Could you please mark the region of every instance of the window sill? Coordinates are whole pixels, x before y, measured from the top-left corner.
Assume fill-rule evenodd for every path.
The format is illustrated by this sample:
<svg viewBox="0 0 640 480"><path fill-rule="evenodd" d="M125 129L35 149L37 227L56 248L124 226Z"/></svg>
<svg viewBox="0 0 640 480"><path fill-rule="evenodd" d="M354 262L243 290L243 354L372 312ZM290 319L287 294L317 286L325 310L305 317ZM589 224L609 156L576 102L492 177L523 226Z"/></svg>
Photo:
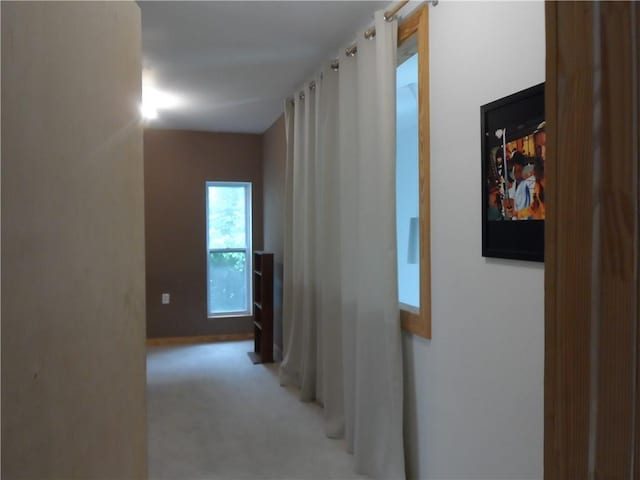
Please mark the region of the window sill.
<svg viewBox="0 0 640 480"><path fill-rule="evenodd" d="M253 317L253 312L234 312L230 313L218 314L213 315L209 314L207 316L208 319L229 318L248 318Z"/></svg>

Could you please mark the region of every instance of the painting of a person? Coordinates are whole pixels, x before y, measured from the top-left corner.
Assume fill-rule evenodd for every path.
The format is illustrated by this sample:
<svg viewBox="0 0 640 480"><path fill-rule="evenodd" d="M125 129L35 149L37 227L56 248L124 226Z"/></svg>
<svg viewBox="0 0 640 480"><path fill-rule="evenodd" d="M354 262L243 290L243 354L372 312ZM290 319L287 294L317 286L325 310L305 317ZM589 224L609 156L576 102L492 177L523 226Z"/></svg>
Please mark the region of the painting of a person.
<svg viewBox="0 0 640 480"><path fill-rule="evenodd" d="M544 193L544 168L542 158L536 157L533 164L527 164L523 169L523 179L516 191L516 204L518 208L518 219L525 220L544 220L545 216Z"/></svg>

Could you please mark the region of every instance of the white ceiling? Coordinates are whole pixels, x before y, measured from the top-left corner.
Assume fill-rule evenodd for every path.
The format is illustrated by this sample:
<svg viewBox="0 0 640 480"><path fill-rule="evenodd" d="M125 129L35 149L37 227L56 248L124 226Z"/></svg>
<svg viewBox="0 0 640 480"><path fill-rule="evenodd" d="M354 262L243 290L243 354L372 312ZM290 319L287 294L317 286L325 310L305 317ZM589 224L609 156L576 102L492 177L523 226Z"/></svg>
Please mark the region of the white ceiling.
<svg viewBox="0 0 640 480"><path fill-rule="evenodd" d="M390 2L356 1L295 1L159 2L138 1L142 11L142 43L144 76L152 79L157 88L175 96L181 101L173 108L159 111L159 117L148 124L153 127L211 131L263 133L281 113L283 100L317 70L320 64L356 37L356 32L373 23L373 11L386 7Z"/></svg>

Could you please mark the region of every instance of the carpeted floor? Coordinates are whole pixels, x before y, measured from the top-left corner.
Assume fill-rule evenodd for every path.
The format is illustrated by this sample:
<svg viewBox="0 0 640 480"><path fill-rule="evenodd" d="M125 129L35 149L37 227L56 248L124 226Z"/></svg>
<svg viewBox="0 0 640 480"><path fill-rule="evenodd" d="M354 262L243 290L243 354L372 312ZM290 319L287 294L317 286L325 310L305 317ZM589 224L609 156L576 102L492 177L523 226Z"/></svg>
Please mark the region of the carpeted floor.
<svg viewBox="0 0 640 480"><path fill-rule="evenodd" d="M279 386L276 365L252 365L246 353L253 348L253 341L149 348L147 360L149 478L154 479L192 480L197 479L344 479L364 478L353 473L353 458L346 451L342 441L328 439L324 434L322 412L318 405L300 402L294 390Z"/></svg>

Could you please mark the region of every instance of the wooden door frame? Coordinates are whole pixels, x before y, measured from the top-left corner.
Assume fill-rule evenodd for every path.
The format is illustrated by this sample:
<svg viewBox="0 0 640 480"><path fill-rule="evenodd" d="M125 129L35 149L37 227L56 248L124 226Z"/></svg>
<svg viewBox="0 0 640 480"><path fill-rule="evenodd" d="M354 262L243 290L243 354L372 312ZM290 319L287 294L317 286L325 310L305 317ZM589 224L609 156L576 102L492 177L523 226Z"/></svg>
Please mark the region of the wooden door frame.
<svg viewBox="0 0 640 480"><path fill-rule="evenodd" d="M545 322L545 417L544 480L601 478L622 479L640 478L640 366L639 275L640 177L639 140L640 6L630 2L546 2L547 83L546 88L547 151L546 182Z"/></svg>

